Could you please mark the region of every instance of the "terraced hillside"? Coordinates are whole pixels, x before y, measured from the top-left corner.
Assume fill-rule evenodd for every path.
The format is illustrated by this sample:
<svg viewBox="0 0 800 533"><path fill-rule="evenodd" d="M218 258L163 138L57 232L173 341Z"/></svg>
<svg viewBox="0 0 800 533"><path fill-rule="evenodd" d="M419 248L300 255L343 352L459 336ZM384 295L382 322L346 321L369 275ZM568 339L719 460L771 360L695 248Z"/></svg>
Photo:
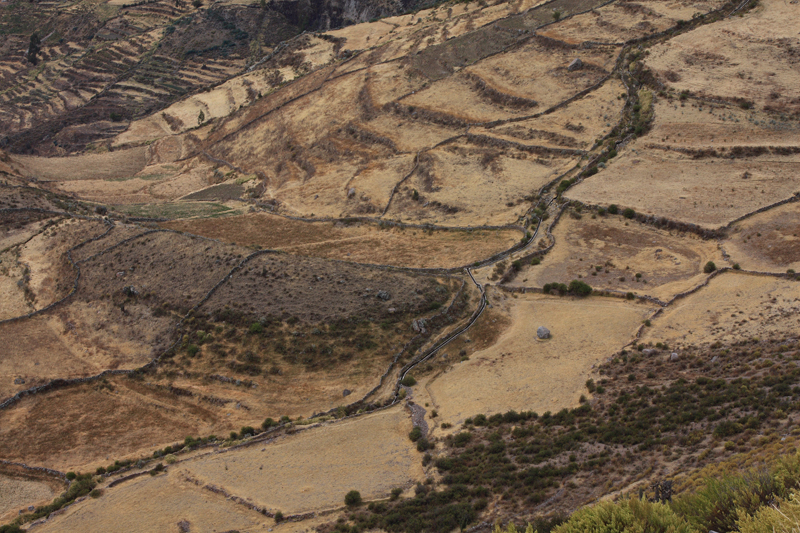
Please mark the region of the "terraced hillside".
<svg viewBox="0 0 800 533"><path fill-rule="evenodd" d="M796 57L800 50L797 6L778 0L574 0L356 4L281 2L148 2L126 5L113 1L0 5L3 57L0 69L0 340L0 523L0 531L316 531L320 533L482 531L499 522L532 522L541 533L557 529L575 509L598 500L694 491L706 466L767 461L796 447L799 383L800 240L798 230L800 120Z"/></svg>

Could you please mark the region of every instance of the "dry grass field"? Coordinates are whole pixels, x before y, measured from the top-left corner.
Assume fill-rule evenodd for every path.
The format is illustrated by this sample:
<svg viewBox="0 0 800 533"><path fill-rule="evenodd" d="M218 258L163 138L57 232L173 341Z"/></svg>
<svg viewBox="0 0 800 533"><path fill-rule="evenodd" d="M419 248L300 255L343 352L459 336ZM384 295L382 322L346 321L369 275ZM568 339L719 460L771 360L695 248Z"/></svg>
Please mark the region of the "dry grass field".
<svg viewBox="0 0 800 533"><path fill-rule="evenodd" d="M800 27L795 6L778 0L766 0L743 21L733 17L713 23L654 47L646 61L647 65L668 82L669 87L679 91L685 90L702 97L720 98L735 102L747 101L760 110L769 110L776 114L797 114L800 110L800 74L794 64L796 59L786 60L797 55L797 33Z"/></svg>
<svg viewBox="0 0 800 533"><path fill-rule="evenodd" d="M15 518L19 510L28 508L29 506L47 504L56 496L63 486L55 486L55 483L48 483L42 480L26 479L20 476L13 476L0 473L0 521L7 522Z"/></svg>
<svg viewBox="0 0 800 533"><path fill-rule="evenodd" d="M57 157L15 156L14 161L20 168L24 176L47 182L56 182L78 180L105 179L123 178L137 174L145 167L147 160L147 150L143 147L96 154L90 154L68 157Z"/></svg>
<svg viewBox="0 0 800 533"><path fill-rule="evenodd" d="M785 337L796 333L800 324L800 283L790 280L756 276L733 272L726 272L711 280L708 286L674 303L655 319L651 328L646 328L642 337L643 342L665 342L672 348L703 345L719 342L729 344L754 339L768 339Z"/></svg>
<svg viewBox="0 0 800 533"><path fill-rule="evenodd" d="M449 363L444 372L428 382L426 388L439 415L438 420L456 425L477 413L495 413L510 410L532 410L541 413L575 407L581 394L585 392L584 384L594 365L601 362L629 342L641 322L652 312L654 308L613 299L594 297L583 299L526 294L515 297L493 290L490 302L497 309L484 315L490 320L504 321L492 315L499 312L507 316L507 325L493 345L472 353L466 361ZM536 330L541 325L551 330L552 338L543 342L537 339Z"/></svg>
<svg viewBox="0 0 800 533"><path fill-rule="evenodd" d="M479 135L486 135L526 146L586 150L590 150L597 139L605 135L619 121L622 112L623 102L619 97L625 90L624 85L618 80L611 79L607 81L598 89L560 109L548 114L529 119L491 127L471 127L469 132Z"/></svg>
<svg viewBox="0 0 800 533"><path fill-rule="evenodd" d="M178 474L170 472L153 478L147 476L132 480L114 488L109 489L97 500L89 498L68 508L64 513L47 521L36 529L43 532L90 531L114 531L122 533L134 533L144 531L180 531L182 526L193 532L218 532L235 530L244 532L265 531L267 519L262 515L195 485Z"/></svg>
<svg viewBox="0 0 800 533"><path fill-rule="evenodd" d="M586 203L605 205L616 204L636 211L686 223L693 223L705 228L717 228L751 212L790 197L800 190L800 181L797 177L800 161L797 155L778 146L774 149L764 147L778 132L762 123L771 119L761 114L747 114L757 125L741 125L736 122L742 114L726 106L716 108L716 114L702 101L690 101L682 106L677 99L669 100L656 99L655 116L660 117L651 133L631 143L598 174L584 181L568 191L567 196ZM782 144L793 137L784 129ZM760 133L765 130L767 139L759 140ZM791 131L797 127L789 125Z"/></svg>
<svg viewBox="0 0 800 533"><path fill-rule="evenodd" d="M512 149L485 147L466 142L456 142L427 152L418 170L402 185L386 215L391 218L403 218L423 222L465 226L478 224L493 225L516 223L528 208L522 198L537 192L539 188L571 169L579 161L579 157L539 156Z"/></svg>
<svg viewBox="0 0 800 533"><path fill-rule="evenodd" d="M591 211L580 214L580 220L568 215L563 216L553 232L557 245L544 257L539 265L525 266L510 285L542 287L546 283L568 283L574 279L581 279L599 290L607 289L651 296L667 301L674 295L694 287L703 281L707 275L703 273L703 267L710 260L722 265L722 255L716 242L702 239L692 234L679 234L628 220L619 215L596 216Z"/></svg>
<svg viewBox="0 0 800 533"><path fill-rule="evenodd" d="M424 477L419 453L407 436L412 427L408 414L398 405L392 409L353 420L315 428L265 444L256 444L224 453L207 456L181 463L178 468L205 484L213 484L272 512L281 511L286 514L322 510L342 507L344 496L349 490L357 489L365 500L386 497L394 487L406 487Z"/></svg>
<svg viewBox="0 0 800 533"><path fill-rule="evenodd" d="M168 388L161 388L124 377L117 377L98 382L68 387L48 394L27 398L0 413L0 448L5 459L24 462L61 470L93 471L99 466L107 466L120 458L148 456L156 449L182 441L188 435L224 433L247 424L253 424L252 415L243 419L242 409L234 409L232 404L223 410L211 404L171 393ZM31 439L24 437L34 432L41 438Z"/></svg>
<svg viewBox="0 0 800 533"><path fill-rule="evenodd" d="M734 225L722 245L726 252L730 254L732 263L738 262L742 268L749 270L780 272L784 272L790 269L800 272L800 221L797 203L790 203L746 219Z"/></svg>
<svg viewBox="0 0 800 533"><path fill-rule="evenodd" d="M358 533L468 530L476 524L527 520L545 511L568 514L584 502L631 492L790 433L797 389L791 371L800 321L798 202L772 206L800 192L800 78L797 6L779 0L724 5L721 0L406 2L0 2L0 320L18 317L76 293L41 314L0 324L0 399L63 378L89 377L110 370L134 371L27 394L0 410L0 459L91 475L100 490L32 525L18 510L47 503L64 490L58 476L32 476L0 467L0 526L17 519L34 531ZM668 418L689 410L704 383L756 378L752 395L736 399L708 390L696 398L720 400L687 425ZM587 297L521 291L576 280L617 293ZM356 511L344 509L344 494L357 489L366 503ZM313 513L296 521L276 521L251 506L274 513ZM166 472L108 483L166 462ZM729 418L742 430L719 437L719 421ZM272 423L286 424L267 436L246 440ZM122 460L137 466L105 477ZM537 338L537 327L549 328L546 341Z"/></svg>
<svg viewBox="0 0 800 533"><path fill-rule="evenodd" d="M722 6L724 2L713 1L671 2L652 1L614 3L595 9L588 13L576 16L561 24L551 26L539 33L543 36L563 41L570 44L578 44L585 42L618 43L638 38L673 27L680 20L690 20L696 13L707 13Z"/></svg>
<svg viewBox="0 0 800 533"><path fill-rule="evenodd" d="M324 222L302 222L264 213L254 213L245 215L220 218L185 220L163 223L164 227L241 245L283 250L292 254L319 257L363 263L387 264L396 266L419 268L449 268L462 266L512 247L522 235L516 230L426 231L419 228L382 227L368 223Z"/></svg>

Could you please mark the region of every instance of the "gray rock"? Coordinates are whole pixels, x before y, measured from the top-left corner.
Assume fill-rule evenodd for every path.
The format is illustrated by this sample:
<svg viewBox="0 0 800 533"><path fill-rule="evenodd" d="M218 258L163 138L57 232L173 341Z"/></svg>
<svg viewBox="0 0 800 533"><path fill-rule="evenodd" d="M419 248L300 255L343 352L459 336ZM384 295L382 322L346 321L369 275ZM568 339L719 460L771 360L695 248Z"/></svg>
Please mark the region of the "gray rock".
<svg viewBox="0 0 800 533"><path fill-rule="evenodd" d="M568 71L574 71L579 69L582 68L583 64L580 58L576 58L570 63L568 67Z"/></svg>
<svg viewBox="0 0 800 533"><path fill-rule="evenodd" d="M672 362L678 361L679 360L679 356L677 352L672 352L669 358L669 360Z"/></svg>
<svg viewBox="0 0 800 533"><path fill-rule="evenodd" d="M353 392L348 389L344 389L343 393L343 397L345 397L351 394Z"/></svg>
<svg viewBox="0 0 800 533"><path fill-rule="evenodd" d="M717 362L718 360L718 356L714 356L714 358L713 356L710 362L713 364Z"/></svg>
<svg viewBox="0 0 800 533"><path fill-rule="evenodd" d="M649 356L653 355L657 353L657 350L652 348L647 348L642 350L642 354L648 356Z"/></svg>
<svg viewBox="0 0 800 533"><path fill-rule="evenodd" d="M390 299L390 296L388 292L384 291L380 290L382 291L378 291L377 296L379 298L385 301Z"/></svg>
<svg viewBox="0 0 800 533"><path fill-rule="evenodd" d="M183 533L189 533L191 529L190 523L186 520L185 519L180 521L177 524L180 532Z"/></svg>
<svg viewBox="0 0 800 533"><path fill-rule="evenodd" d="M355 188L350 188L347 195L348 198L352 198L355 197L356 193L356 192Z"/></svg>
<svg viewBox="0 0 800 533"><path fill-rule="evenodd" d="M22 378L17 378L14 380L14 384L17 385L25 384L25 380Z"/></svg>
<svg viewBox="0 0 800 533"><path fill-rule="evenodd" d="M550 338L551 334L550 330L544 326L540 326L537 330L537 337L540 339L546 339Z"/></svg>

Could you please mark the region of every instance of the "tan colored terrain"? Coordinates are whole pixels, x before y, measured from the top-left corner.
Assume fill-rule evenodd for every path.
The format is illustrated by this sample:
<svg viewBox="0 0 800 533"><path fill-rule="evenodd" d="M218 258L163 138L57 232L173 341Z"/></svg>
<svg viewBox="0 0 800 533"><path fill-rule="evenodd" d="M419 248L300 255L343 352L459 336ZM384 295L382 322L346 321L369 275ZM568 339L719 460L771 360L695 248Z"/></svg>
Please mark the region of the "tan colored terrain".
<svg viewBox="0 0 800 533"><path fill-rule="evenodd" d="M445 372L429 382L426 387L442 421L456 425L479 412L489 414L511 410L532 410L541 413L575 407L581 394L585 392L585 383L594 365L604 360L629 341L641 322L653 311L652 307L628 303L622 300L594 297L583 299L526 294L514 296L493 292L490 301L498 311L508 315L510 322L495 344L487 349L473 353L467 361L452 363ZM539 326L546 326L552 333L551 339L544 341L537 339L536 331Z"/></svg>
<svg viewBox="0 0 800 533"><path fill-rule="evenodd" d="M18 511L31 505L38 505L47 504L58 494L56 490L47 483L40 481L22 479L14 477L0 475L0 520L6 522L16 517Z"/></svg>
<svg viewBox="0 0 800 533"><path fill-rule="evenodd" d="M222 496L203 489L184 479L178 474L171 473L153 478L146 476L128 482L118 487L107 489L105 494L96 500L90 498L78 504L71 506L62 514L49 520L37 529L44 532L87 531L116 531L122 533L132 533L144 531L179 531L179 522L187 522L192 531L209 532L234 529L247 532L265 530L260 525L267 520L263 515L239 505Z"/></svg>
<svg viewBox="0 0 800 533"><path fill-rule="evenodd" d="M671 347L710 344L716 342L733 343L754 338L776 338L796 333L800 324L800 282L768 277L760 277L731 271L723 273L711 280L708 286L687 297L675 302L653 321L653 328L645 328L641 339L646 342L665 342Z"/></svg>
<svg viewBox="0 0 800 533"><path fill-rule="evenodd" d="M365 500L386 496L392 488L407 486L423 477L421 456L407 436L412 427L408 415L399 405L391 409L354 420L320 427L264 445L256 444L222 454L211 455L181 463L178 469L203 482L214 484L273 512L280 510L285 514L341 508L344 496L349 490L357 489Z"/></svg>
<svg viewBox="0 0 800 533"><path fill-rule="evenodd" d="M264 213L256 213L224 218L186 220L164 223L165 227L247 246L254 245L265 248L284 250L293 254L322 257L364 263L390 264L398 266L421 268L449 268L462 266L512 247L521 238L521 233L513 230L436 231L429 233L420 228L380 228L376 225L364 223L322 222L311 223L293 220Z"/></svg>
<svg viewBox="0 0 800 533"><path fill-rule="evenodd" d="M73 506L59 517L49 520L46 531L70 531L100 525L119 531L140 531L144 528L167 529L185 519L200 531L235 527L251 532L258 525L274 524L272 520L205 488L212 486L272 512L282 510L285 514L342 507L343 494L355 487L365 499L385 497L392 488L406 486L424 477L419 455L405 434L412 428L407 416L399 406L389 410L333 425L326 425L281 438L276 442L258 443L219 454L201 455L168 468L168 473L153 477L145 476L105 490L99 500L89 499ZM158 504L145 503L153 498L159 500Z"/></svg>
<svg viewBox="0 0 800 533"><path fill-rule="evenodd" d="M765 152L749 149L751 145L765 144L777 133L768 131L766 140L757 140L762 129L735 123L742 114L725 107L716 109L716 114L704 103L693 101L683 107L675 100L656 99L655 114L657 118L665 111L663 122L656 121L654 132L631 143L598 174L587 179L568 191L567 196L591 204L609 205L614 203L647 214L708 228L717 228L756 210L793 196L800 188L798 174L800 159L796 154L764 148ZM795 138L784 131L781 144L789 140ZM759 114L750 120L766 121L768 117ZM740 149L737 141L747 145ZM720 153L713 149L721 144ZM686 153L688 148L698 151Z"/></svg>
<svg viewBox="0 0 800 533"><path fill-rule="evenodd" d="M800 272L800 217L798 217L798 205L796 202L784 205L746 219L735 224L731 229L727 238L721 246L730 255L732 263L739 263L743 269L776 272L785 272L790 269Z"/></svg>
<svg viewBox="0 0 800 533"><path fill-rule="evenodd" d="M728 18L672 39L667 43L654 46L645 62L661 76L667 79L669 86L679 91L686 90L701 96L713 96L736 101L745 100L755 104L756 109L769 109L777 113L795 114L800 108L800 72L786 58L797 45L798 18L795 5L776 0L767 0L747 16L746 24L736 18Z"/></svg>
<svg viewBox="0 0 800 533"><path fill-rule="evenodd" d="M204 4L79 0L73 5L9 3L0 7L0 29L13 36L1 43L0 86L0 162L0 321L40 309L71 292L78 272L65 255L70 248L110 230L71 254L80 271L75 294L51 310L0 325L0 402L33 387L110 370L138 370L28 394L0 410L0 458L59 470L92 473L122 460L143 462L121 473L92 476L100 490L31 527L34 532L109 531L336 533L353 524L353 513L384 518L412 499L454 488L445 460L473 448L452 444L450 435L468 430L473 445L496 440L491 429L463 423L470 417L515 411L556 412L585 405L563 429L590 423L610 430L605 389L616 393L646 384L656 395L712 353L733 357L743 342L787 342L800 328L800 281L785 272L800 269L798 202L774 206L800 192L800 145L797 5L768 0L733 17L720 0L643 1L551 0L451 3L328 31L274 10L295 8L232 0ZM547 425L527 420L497 429L513 489L464 480L477 515L466 527L554 510L569 513L585 499L623 495L655 479L673 479L681 469L784 433L785 415L723 443L703 420L703 438L672 433L638 452L653 463L646 473L625 463L621 434L547 454L538 441ZM45 483L0 472L0 526L26 506L47 503L61 491L58 472ZM32 28L12 26L21 20L52 24L59 26L44 39L39 70L22 55ZM575 280L616 293L583 297L536 293L544 284ZM572 453L578 476L529 476L528 468L562 469ZM668 344L649 368L644 352L620 353L636 344ZM261 432L267 417L287 425L248 441L246 426ZM358 489L366 504L357 511L344 509L344 495ZM639 218L597 213L612 204L635 210ZM167 472L121 479L162 462ZM416 517L423 522L449 502L434 502ZM75 15L96 31L73 36ZM408 436L421 423L432 446ZM703 272L707 262L744 271ZM727 380L725 360L708 375ZM306 515L278 523L269 514ZM478 266L434 275L416 269L453 269ZM537 339L538 326L550 328L551 339ZM417 384L399 387L402 375L415 377ZM524 248L489 261L521 241ZM512 442L526 437L523 456ZM663 359L675 349L678 365Z"/></svg>
<svg viewBox="0 0 800 533"><path fill-rule="evenodd" d="M694 287L705 279L703 268L708 261L722 262L722 254L714 241L702 239L692 234L679 234L628 220L619 215L596 216L590 211L582 213L580 219L575 219L572 212L562 217L553 232L557 245L544 257L540 265L528 266L518 273L511 285L540 287L547 283L568 283L574 279L582 279L597 290L609 289L622 292L652 296L667 302L674 295Z"/></svg>

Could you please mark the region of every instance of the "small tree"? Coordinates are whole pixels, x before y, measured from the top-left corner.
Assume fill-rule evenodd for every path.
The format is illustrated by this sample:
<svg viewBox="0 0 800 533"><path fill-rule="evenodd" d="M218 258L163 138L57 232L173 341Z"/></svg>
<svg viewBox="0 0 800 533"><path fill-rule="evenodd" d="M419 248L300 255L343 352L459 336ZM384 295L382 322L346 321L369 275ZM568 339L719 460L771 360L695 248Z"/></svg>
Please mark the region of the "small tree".
<svg viewBox="0 0 800 533"><path fill-rule="evenodd" d="M203 124L205 120L205 116L203 111L201 110L198 115L198 125L202 125ZM199 0L195 0L196 3Z"/></svg>
<svg viewBox="0 0 800 533"><path fill-rule="evenodd" d="M352 507L358 506L362 503L362 499L359 491L355 490L350 490L345 496L344 500L346 505Z"/></svg>
<svg viewBox="0 0 800 533"><path fill-rule="evenodd" d="M712 261L708 261L704 267L704 272L707 274L714 272L717 268L714 262Z"/></svg>

